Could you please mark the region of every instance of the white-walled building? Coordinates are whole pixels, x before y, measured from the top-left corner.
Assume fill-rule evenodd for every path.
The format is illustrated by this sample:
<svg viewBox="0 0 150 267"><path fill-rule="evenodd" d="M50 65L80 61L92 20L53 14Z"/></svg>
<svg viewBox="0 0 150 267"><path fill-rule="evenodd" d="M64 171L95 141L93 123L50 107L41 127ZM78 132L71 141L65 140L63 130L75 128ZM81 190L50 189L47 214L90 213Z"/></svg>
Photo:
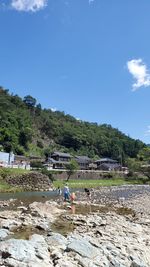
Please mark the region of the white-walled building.
<svg viewBox="0 0 150 267"><path fill-rule="evenodd" d="M5 152L1 152L0 150L0 161L1 165L7 166L8 165L12 165L10 164L14 162L14 155L11 151L10 153Z"/></svg>

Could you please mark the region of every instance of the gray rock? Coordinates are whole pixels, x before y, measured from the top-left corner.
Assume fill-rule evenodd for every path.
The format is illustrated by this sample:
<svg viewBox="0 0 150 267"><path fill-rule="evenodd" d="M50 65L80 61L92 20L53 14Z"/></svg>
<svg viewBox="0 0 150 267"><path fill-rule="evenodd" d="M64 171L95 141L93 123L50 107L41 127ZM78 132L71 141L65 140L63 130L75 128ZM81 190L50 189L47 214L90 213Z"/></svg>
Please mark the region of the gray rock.
<svg viewBox="0 0 150 267"><path fill-rule="evenodd" d="M75 258L82 267L96 267L98 266L94 264L92 260L85 258L84 258L77 254L77 256Z"/></svg>
<svg viewBox="0 0 150 267"><path fill-rule="evenodd" d="M35 226L37 229L46 231L50 228L49 227L48 223L44 222L41 223Z"/></svg>
<svg viewBox="0 0 150 267"><path fill-rule="evenodd" d="M0 241L4 240L10 233L7 229L0 229Z"/></svg>
<svg viewBox="0 0 150 267"><path fill-rule="evenodd" d="M37 266L42 267L40 266L45 266L50 267L48 266L53 266L50 261L50 257L47 245L43 237L41 236L36 235L32 236L31 240L23 240L11 239L6 241L2 241L1 243L0 250L0 255L3 261L7 262L8 263L12 261L13 258L16 263L14 264L10 264L10 266L18 267L23 266Z"/></svg>
<svg viewBox="0 0 150 267"><path fill-rule="evenodd" d="M57 248L55 247L65 250L67 245L67 239L65 237L58 233L52 233L50 237L49 235L46 239L46 241L50 249Z"/></svg>
<svg viewBox="0 0 150 267"><path fill-rule="evenodd" d="M131 257L132 262L130 266L131 267L147 267L142 261L141 259L137 258L131 256L130 259Z"/></svg>
<svg viewBox="0 0 150 267"><path fill-rule="evenodd" d="M10 219L9 219L5 220L5 221L2 226L2 228L6 229L11 230L15 228L20 227L22 223L18 221Z"/></svg>
<svg viewBox="0 0 150 267"><path fill-rule="evenodd" d="M67 247L67 251L73 251L79 254L84 257L90 258L91 259L96 258L99 254L99 250L90 244L87 240L83 239L77 239L79 240L74 239L74 241L72 238L72 240L68 246Z"/></svg>
<svg viewBox="0 0 150 267"><path fill-rule="evenodd" d="M65 258L63 259L61 259L53 266L58 267L78 267L78 265L77 264L72 262L69 260Z"/></svg>
<svg viewBox="0 0 150 267"><path fill-rule="evenodd" d="M18 262L18 261L12 258L7 258L4 262L5 265L4 266L19 267L28 267L28 264L22 262Z"/></svg>

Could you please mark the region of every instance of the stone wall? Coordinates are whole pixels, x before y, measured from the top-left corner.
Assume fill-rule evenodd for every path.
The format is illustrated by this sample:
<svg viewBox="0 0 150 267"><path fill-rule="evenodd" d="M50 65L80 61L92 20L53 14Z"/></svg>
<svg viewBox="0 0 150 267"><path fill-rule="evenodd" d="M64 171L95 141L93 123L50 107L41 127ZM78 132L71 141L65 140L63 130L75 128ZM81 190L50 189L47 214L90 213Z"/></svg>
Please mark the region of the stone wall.
<svg viewBox="0 0 150 267"><path fill-rule="evenodd" d="M24 189L27 190L39 191L48 190L51 186L51 182L48 176L42 174L38 172L31 172L20 175L16 175L12 176L12 175L6 178L6 182L10 185L15 187L19 187Z"/></svg>
<svg viewBox="0 0 150 267"><path fill-rule="evenodd" d="M75 172L72 176L71 174L70 180L73 179L80 179L78 180L83 179L83 180L86 179L90 179L88 180L92 179L95 180L108 178L119 177L125 177L125 174L124 174L120 172L110 172L94 171L88 171L84 170L86 171L79 171ZM53 172L53 178L57 180L57 179L60 180L60 179L65 180L68 176L67 172L65 171L57 171L59 172L55 171L55 173L53 170L52 174Z"/></svg>

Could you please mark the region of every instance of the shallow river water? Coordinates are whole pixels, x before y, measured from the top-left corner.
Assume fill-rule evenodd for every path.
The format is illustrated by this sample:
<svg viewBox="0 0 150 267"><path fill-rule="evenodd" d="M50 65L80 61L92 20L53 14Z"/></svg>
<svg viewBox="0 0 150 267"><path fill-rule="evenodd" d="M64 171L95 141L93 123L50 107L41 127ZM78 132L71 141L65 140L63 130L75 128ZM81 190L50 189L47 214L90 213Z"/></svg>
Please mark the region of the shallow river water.
<svg viewBox="0 0 150 267"><path fill-rule="evenodd" d="M91 190L91 199L99 200L100 199L106 199L114 201L119 199L120 198L129 199L143 194L144 193L150 193L150 185L131 185L127 186L119 186L105 187L101 187L97 189ZM35 201L38 202L44 202L48 200L58 200L59 197L56 190L52 191L46 191L42 192L36 191L29 192L5 193L1 193L0 196L0 201L6 201L12 199L16 199L15 204L16 202L15 206L20 205L20 204L27 205ZM77 197L77 200L82 200L82 198L85 198L84 189L77 188L72 190L70 190L75 192ZM11 205L9 205L10 209ZM62 195L61 198L63 198Z"/></svg>

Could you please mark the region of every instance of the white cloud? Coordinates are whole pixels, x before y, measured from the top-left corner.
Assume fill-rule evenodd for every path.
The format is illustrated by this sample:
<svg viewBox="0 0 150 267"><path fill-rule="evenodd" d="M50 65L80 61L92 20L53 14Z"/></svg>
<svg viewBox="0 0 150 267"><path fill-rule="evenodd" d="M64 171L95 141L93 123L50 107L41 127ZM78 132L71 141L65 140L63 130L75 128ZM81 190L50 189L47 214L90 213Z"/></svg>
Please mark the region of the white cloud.
<svg viewBox="0 0 150 267"><path fill-rule="evenodd" d="M58 111L57 110L57 108L50 108L52 112Z"/></svg>
<svg viewBox="0 0 150 267"><path fill-rule="evenodd" d="M46 7L47 3L47 0L12 0L11 3L12 8L16 9L18 11L23 11L27 12L32 11L30 12L35 12Z"/></svg>
<svg viewBox="0 0 150 267"><path fill-rule="evenodd" d="M146 87L150 86L150 73L147 68L146 64L141 60L143 59L134 59L127 62L127 66L129 71L132 75L135 80L135 84L134 82L132 86L133 87L133 91L134 91L143 86Z"/></svg>
<svg viewBox="0 0 150 267"><path fill-rule="evenodd" d="M81 121L81 119L80 118L76 118L77 121Z"/></svg>

